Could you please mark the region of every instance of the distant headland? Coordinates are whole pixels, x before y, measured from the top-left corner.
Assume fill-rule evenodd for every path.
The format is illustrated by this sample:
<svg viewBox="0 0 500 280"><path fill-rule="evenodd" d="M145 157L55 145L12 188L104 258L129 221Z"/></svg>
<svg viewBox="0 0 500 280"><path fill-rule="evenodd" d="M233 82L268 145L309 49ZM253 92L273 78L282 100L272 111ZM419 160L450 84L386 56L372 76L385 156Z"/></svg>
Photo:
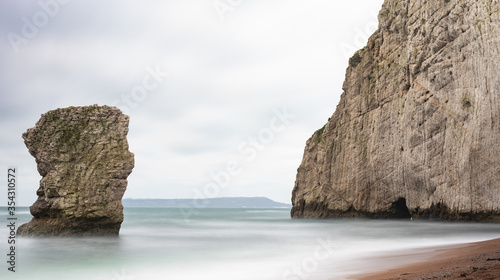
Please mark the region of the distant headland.
<svg viewBox="0 0 500 280"><path fill-rule="evenodd" d="M223 197L217 198L196 199L196 205L202 205L203 208L291 208L290 204L277 202L265 197ZM122 202L125 208L130 207L152 207L175 208L193 208L193 199L133 199L129 198L127 199L123 199Z"/></svg>

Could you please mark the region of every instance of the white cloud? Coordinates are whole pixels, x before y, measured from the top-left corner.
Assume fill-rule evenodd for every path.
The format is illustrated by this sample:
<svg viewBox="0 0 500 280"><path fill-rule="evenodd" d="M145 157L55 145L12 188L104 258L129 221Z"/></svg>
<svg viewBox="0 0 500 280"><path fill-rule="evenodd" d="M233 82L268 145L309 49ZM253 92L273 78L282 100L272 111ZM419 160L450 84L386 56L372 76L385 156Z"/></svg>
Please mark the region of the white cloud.
<svg viewBox="0 0 500 280"><path fill-rule="evenodd" d="M23 169L23 191L19 199L22 204L29 205L34 201L39 178L34 161L22 142L21 133L35 124L40 114L58 107L111 103L130 93L147 74L146 67L157 67L171 73L132 110L129 136L130 150L136 154L136 166L130 177L126 197L193 197L193 189L210 182L209 172L223 169L228 160L237 160L243 164L241 174L232 178L231 185L220 195L227 196L266 196L288 203L305 142L312 133L324 124L337 106L349 54L342 47L360 48L373 28L374 16L380 8L383 0L360 0L345 2L318 0L243 1L220 20L210 0L176 1L83 1L74 0L60 9L59 13L15 54L6 39L0 42L0 117L2 167L15 162ZM238 146L267 126L275 108L288 107L296 116L284 132L279 133L252 162L245 161L245 156L238 153ZM23 17L30 17L40 8L34 3L2 1L0 5L0 33L21 32Z"/></svg>

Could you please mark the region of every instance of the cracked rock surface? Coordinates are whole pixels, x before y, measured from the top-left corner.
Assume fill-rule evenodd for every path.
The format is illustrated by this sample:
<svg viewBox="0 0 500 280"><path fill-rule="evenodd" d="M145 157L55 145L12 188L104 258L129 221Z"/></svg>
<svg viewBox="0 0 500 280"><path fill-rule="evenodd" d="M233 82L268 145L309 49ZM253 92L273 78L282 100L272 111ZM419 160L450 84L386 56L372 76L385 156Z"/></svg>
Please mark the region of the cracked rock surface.
<svg viewBox="0 0 500 280"><path fill-rule="evenodd" d="M134 154L130 152L126 136L128 132L129 117L125 115L116 107L100 106L95 105L83 107L72 107L53 110L43 114L34 128L30 128L22 136L30 153L36 160L38 171L42 177L37 194L39 199L29 208L33 218L30 222L19 227L17 234L27 236L36 236L40 235L57 236L79 235L83 236L102 235L118 235L123 218L123 207L121 201L127 186L127 178L134 166Z"/></svg>
<svg viewBox="0 0 500 280"><path fill-rule="evenodd" d="M292 197L292 217L323 218L327 217L426 218L500 222L500 0L386 0L379 14L379 28L369 39L367 45L350 59L340 102L330 120L307 141L302 162L298 170Z"/></svg>

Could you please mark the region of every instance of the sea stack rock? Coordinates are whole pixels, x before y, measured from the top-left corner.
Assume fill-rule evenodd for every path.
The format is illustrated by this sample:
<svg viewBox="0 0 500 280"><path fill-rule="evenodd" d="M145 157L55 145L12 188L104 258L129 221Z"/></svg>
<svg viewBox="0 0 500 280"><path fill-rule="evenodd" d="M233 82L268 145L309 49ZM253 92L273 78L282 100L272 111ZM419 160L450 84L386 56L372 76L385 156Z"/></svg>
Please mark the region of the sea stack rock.
<svg viewBox="0 0 500 280"><path fill-rule="evenodd" d="M27 236L75 236L118 235L123 218L123 207L121 201L127 186L127 178L134 166L134 155L130 152L126 137L128 131L129 117L115 107L93 105L84 107L72 107L54 110L43 114L34 128L30 128L22 135L30 154L35 158L39 172L42 177L37 194L39 199L29 208L34 217L30 222L19 227L17 234Z"/></svg>
<svg viewBox="0 0 500 280"><path fill-rule="evenodd" d="M411 218L500 222L500 1L494 0L386 0L379 15L379 28L369 39L366 47L356 52L349 62L340 102L330 120L307 141L303 159L298 171L292 197L292 217L316 218L337 217Z"/></svg>

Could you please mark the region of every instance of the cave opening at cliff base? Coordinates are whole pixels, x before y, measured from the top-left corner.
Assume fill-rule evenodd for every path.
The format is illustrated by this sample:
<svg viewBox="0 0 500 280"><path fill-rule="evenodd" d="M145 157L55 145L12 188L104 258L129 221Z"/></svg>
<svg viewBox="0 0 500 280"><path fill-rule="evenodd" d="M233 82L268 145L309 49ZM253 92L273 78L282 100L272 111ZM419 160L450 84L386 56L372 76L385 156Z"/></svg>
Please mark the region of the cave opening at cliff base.
<svg viewBox="0 0 500 280"><path fill-rule="evenodd" d="M389 218L400 219L411 219L411 214L407 207L406 200L405 198L401 197L398 200L392 203L390 210L392 217Z"/></svg>

